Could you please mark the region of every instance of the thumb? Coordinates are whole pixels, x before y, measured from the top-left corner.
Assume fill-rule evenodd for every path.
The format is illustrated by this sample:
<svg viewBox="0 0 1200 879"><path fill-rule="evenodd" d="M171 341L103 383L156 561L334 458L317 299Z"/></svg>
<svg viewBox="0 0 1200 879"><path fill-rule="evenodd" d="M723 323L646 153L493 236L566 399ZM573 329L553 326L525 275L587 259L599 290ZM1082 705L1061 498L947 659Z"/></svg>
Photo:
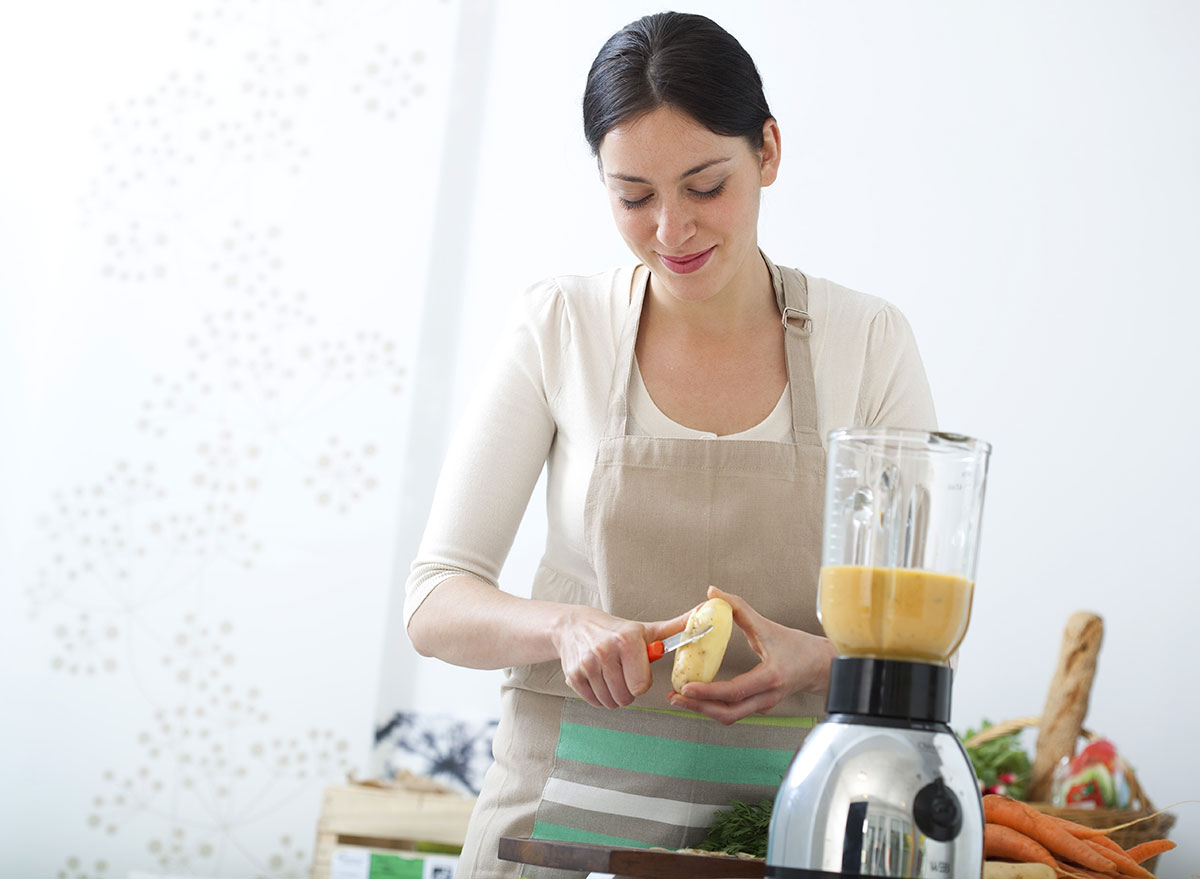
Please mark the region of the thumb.
<svg viewBox="0 0 1200 879"><path fill-rule="evenodd" d="M762 614L750 606L750 602L741 596L732 592L727 592L715 586L708 586L708 598L724 598L730 605L733 610L733 623L747 634L752 635L762 628L763 620Z"/></svg>
<svg viewBox="0 0 1200 879"><path fill-rule="evenodd" d="M732 609L735 622L742 628L755 625L762 618L743 597L737 594L726 592L715 586L708 586L708 598L719 598L728 602Z"/></svg>
<svg viewBox="0 0 1200 879"><path fill-rule="evenodd" d="M759 656L765 656L764 641L770 628L769 621L760 614L743 598L739 595L726 592L714 586L709 586L709 594L710 598L722 598L731 605L734 624L744 632L751 647Z"/></svg>

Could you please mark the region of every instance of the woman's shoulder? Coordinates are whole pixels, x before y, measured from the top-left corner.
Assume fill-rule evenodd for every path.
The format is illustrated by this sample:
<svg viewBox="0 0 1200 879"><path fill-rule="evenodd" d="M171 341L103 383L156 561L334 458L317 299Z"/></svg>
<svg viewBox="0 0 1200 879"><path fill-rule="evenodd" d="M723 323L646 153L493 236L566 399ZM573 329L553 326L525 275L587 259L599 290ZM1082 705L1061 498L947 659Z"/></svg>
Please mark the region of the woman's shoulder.
<svg viewBox="0 0 1200 879"><path fill-rule="evenodd" d="M557 274L538 280L527 289L528 296L544 300L561 300L567 308L596 309L610 308L619 302L626 305L636 266L621 266L589 274Z"/></svg>
<svg viewBox="0 0 1200 879"><path fill-rule="evenodd" d="M884 298L856 290L833 281L807 272L803 272L809 297L809 311L815 322L818 318L841 325L869 324L882 314L890 312L899 313L895 306ZM801 274L801 270L781 267L782 272Z"/></svg>
<svg viewBox="0 0 1200 879"><path fill-rule="evenodd" d="M813 338L818 355L836 353L849 356L869 350L905 349L913 343L912 331L907 319L897 306L885 298L856 290L825 278L804 272L808 294L808 310L813 322ZM789 273L795 279L801 270L781 268L787 282Z"/></svg>
<svg viewBox="0 0 1200 879"><path fill-rule="evenodd" d="M562 274L550 276L532 284L524 290L520 306L527 319L547 331L571 332L575 327L587 327L590 334L603 327L618 327L627 308L635 269L632 265L589 274Z"/></svg>

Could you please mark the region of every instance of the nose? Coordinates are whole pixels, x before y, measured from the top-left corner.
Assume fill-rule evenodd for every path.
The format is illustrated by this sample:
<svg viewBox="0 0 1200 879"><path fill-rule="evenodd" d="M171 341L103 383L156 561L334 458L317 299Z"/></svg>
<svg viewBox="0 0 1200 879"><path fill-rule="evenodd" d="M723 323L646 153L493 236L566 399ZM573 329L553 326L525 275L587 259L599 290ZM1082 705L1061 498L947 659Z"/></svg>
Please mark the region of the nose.
<svg viewBox="0 0 1200 879"><path fill-rule="evenodd" d="M695 234L696 228L694 218L686 202L675 200L669 202L664 198L660 204L656 237L665 248L677 249L684 244Z"/></svg>

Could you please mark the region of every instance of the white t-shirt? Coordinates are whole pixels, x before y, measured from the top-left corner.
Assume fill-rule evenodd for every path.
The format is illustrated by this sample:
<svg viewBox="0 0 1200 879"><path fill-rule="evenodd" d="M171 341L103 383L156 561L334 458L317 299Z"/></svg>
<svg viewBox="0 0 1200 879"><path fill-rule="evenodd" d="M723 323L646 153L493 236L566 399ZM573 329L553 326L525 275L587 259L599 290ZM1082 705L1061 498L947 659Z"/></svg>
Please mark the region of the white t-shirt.
<svg viewBox="0 0 1200 879"><path fill-rule="evenodd" d="M786 384L779 400L773 409L760 423L737 433L721 435L688 427L675 422L659 409L646 387L635 357L629 393L629 415L628 432L632 435L678 438L730 439L775 442L792 442L794 438L791 414L790 387Z"/></svg>
<svg viewBox="0 0 1200 879"><path fill-rule="evenodd" d="M596 579L585 555L583 513L586 494L607 410L619 336L627 310L633 269L628 267L590 276L560 276L536 284L523 294L459 423L444 462L423 540L406 585L404 623L436 585L448 577L467 573L498 587L500 572L543 466L547 466L547 543L541 566L592 587ZM902 314L888 302L809 276L808 310L813 322L810 345L817 399L817 428L823 442L832 429L850 426L882 426L934 430L934 409L921 359L911 329ZM765 422L747 431L721 438L674 423L656 408L635 370L631 391L631 430L649 435L791 441L791 395L786 391Z"/></svg>

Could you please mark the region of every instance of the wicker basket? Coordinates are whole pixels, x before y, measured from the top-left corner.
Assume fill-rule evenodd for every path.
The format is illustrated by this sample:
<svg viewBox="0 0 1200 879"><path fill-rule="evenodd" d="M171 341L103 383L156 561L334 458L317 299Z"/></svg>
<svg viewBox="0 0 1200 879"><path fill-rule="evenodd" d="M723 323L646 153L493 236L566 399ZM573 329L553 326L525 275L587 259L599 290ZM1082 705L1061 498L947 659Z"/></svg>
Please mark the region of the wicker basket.
<svg viewBox="0 0 1200 879"><path fill-rule="evenodd" d="M1027 804L1044 813L1067 819L1091 828L1106 828L1134 821L1140 822L1110 833L1110 838L1124 848L1149 840L1166 838L1176 819L1174 815L1164 812L1158 813L1143 790L1132 768L1126 763L1125 775L1130 791L1130 807L1126 809L1061 807L1042 802L1032 802ZM970 747L1039 724L1040 717L1024 717L991 726L973 736L964 743ZM1090 742L1101 737L1086 730L1081 730L1081 736ZM1153 872L1156 857L1143 864Z"/></svg>

